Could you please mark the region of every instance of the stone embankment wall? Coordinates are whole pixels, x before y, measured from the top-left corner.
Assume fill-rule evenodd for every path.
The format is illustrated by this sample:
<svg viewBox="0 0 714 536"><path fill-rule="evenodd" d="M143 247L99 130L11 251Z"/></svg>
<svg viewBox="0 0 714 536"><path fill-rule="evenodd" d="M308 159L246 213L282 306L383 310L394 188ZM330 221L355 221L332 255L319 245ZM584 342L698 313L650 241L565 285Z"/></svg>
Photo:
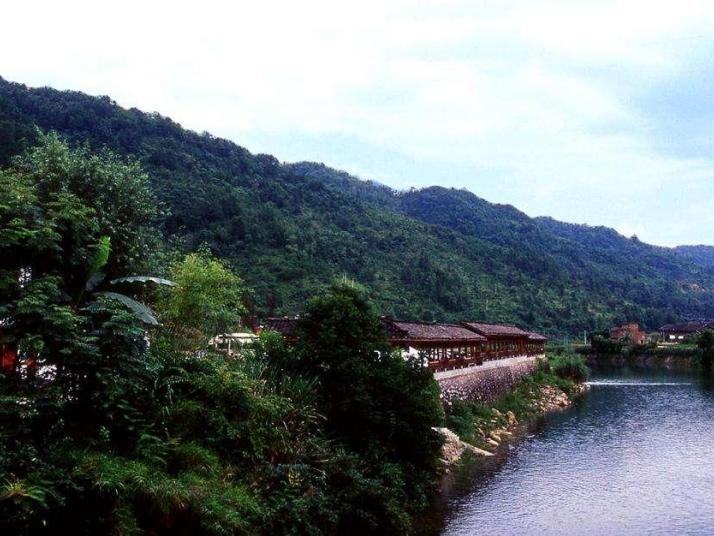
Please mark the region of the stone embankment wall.
<svg viewBox="0 0 714 536"><path fill-rule="evenodd" d="M487 362L482 365L459 369L437 372L434 376L440 387L442 400L447 404L456 400L466 400L487 402L495 399L511 390L520 380L523 376L533 373L536 368L538 359L545 356L519 356L505 359Z"/></svg>

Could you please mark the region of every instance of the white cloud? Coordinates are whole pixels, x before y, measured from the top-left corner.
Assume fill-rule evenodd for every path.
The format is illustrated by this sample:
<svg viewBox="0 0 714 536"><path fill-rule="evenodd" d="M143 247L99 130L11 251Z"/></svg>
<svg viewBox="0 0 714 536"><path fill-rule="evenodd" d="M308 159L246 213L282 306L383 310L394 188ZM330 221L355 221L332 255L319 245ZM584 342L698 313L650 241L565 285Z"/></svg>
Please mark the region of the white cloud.
<svg viewBox="0 0 714 536"><path fill-rule="evenodd" d="M312 2L126 2L111 4L85 1L31 2L9 1L2 6L6 23L0 36L0 75L11 80L110 95L123 105L167 114L188 127L229 137L255 151L270 152L283 159L313 158L401 186L435 183L467 187L489 200L512 203L532 214L547 214L561 219L635 229L640 238L659 243L714 242L714 222L708 210L689 211L691 226L682 223L680 214L712 194L712 160L665 154L655 148L656 119L636 102L638 94L680 74L704 40L714 39L714 4L689 0L676 2L612 1L474 2L470 0L427 3L414 1ZM292 154L285 136L356 141L338 153L316 143L309 154ZM385 166L384 159L356 153L373 147L393 156L392 165ZM413 172L419 161L424 163L424 173ZM402 162L411 175L398 172Z"/></svg>

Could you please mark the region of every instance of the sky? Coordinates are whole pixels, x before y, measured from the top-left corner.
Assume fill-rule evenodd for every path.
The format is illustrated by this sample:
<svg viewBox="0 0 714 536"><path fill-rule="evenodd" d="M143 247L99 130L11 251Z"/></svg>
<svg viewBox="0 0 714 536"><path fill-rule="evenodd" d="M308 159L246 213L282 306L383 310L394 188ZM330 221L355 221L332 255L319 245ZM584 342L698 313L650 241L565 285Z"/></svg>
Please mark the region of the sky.
<svg viewBox="0 0 714 536"><path fill-rule="evenodd" d="M110 96L122 106L160 112L188 128L228 138L256 153L269 153L284 161L314 160L399 189L437 185L467 189L488 201L511 204L530 215L615 228L622 234L660 245L714 243L714 23L714 1L453 1L367 0L353 1L126 1L119 2L3 0L0 39L0 76L12 81Z"/></svg>

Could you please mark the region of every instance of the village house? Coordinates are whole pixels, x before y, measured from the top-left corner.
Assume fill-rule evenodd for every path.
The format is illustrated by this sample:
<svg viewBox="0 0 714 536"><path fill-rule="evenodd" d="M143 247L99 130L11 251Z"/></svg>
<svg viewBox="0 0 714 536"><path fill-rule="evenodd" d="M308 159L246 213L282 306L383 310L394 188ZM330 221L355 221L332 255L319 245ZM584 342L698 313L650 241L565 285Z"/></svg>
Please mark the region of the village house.
<svg viewBox="0 0 714 536"><path fill-rule="evenodd" d="M659 328L661 341L667 343L682 343L687 341L706 330L714 330L714 320L700 320L681 323L667 324Z"/></svg>
<svg viewBox="0 0 714 536"><path fill-rule="evenodd" d="M621 326L612 327L609 331L609 335L612 340L628 342L638 345L643 345L647 343L648 339L647 334L641 330L639 324L635 323L628 323Z"/></svg>
<svg viewBox="0 0 714 536"><path fill-rule="evenodd" d="M438 371L479 365L486 361L522 356L544 355L547 338L537 333L525 331L513 325L478 322L463 322L459 324L438 324L397 321L382 316L382 321L386 327L390 344L403 349L409 354L417 353L426 356L430 370Z"/></svg>
<svg viewBox="0 0 714 536"><path fill-rule="evenodd" d="M209 345L219 351L223 352L229 357L235 357L236 355L240 355L243 350L252 346L258 339L257 334L246 332L237 332L233 333L226 333L218 335L210 339Z"/></svg>
<svg viewBox="0 0 714 536"><path fill-rule="evenodd" d="M388 317L379 317L386 331L388 341L392 347L401 349L404 356L424 357L430 370L436 372L480 365L487 361L523 356L541 356L545 354L546 337L538 333L526 331L512 325L481 322L441 323L431 323L395 320ZM297 318L285 317L273 317L267 319L260 329L279 332L289 344L295 343Z"/></svg>
<svg viewBox="0 0 714 536"><path fill-rule="evenodd" d="M473 331L482 335L487 338L487 351L489 355L489 359L497 359L514 355L522 355L527 354L528 350L530 333L510 324L500 324L480 322L464 322L463 325Z"/></svg>
<svg viewBox="0 0 714 536"><path fill-rule="evenodd" d="M298 317L286 317L270 317L266 319L265 324L258 328L257 332L264 331L274 331L281 334L286 342L290 344L296 342L296 334L295 334Z"/></svg>
<svg viewBox="0 0 714 536"><path fill-rule="evenodd" d="M392 346L402 349L406 355L423 355L427 360L429 368L435 371L481 364L486 354L486 349L488 342L486 337L458 324L438 324L398 321L382 316L381 320L387 332L388 340Z"/></svg>
<svg viewBox="0 0 714 536"><path fill-rule="evenodd" d="M543 355L545 352L545 346L547 342L547 337L541 334L534 332L528 332L528 340L527 351L528 355Z"/></svg>

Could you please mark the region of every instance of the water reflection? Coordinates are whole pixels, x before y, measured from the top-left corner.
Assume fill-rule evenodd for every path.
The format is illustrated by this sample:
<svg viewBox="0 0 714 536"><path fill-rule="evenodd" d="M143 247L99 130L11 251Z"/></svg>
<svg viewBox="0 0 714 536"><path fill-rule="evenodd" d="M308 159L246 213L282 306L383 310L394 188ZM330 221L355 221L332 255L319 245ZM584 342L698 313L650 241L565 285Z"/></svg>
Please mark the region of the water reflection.
<svg viewBox="0 0 714 536"><path fill-rule="evenodd" d="M443 532L448 535L515 534L714 534L714 410L714 382L691 375L671 373L653 374L621 371L593 377L591 392L575 408L547 418L516 444L511 453L488 466L461 476L466 482L454 482ZM458 492L465 485L471 486L468 493Z"/></svg>

